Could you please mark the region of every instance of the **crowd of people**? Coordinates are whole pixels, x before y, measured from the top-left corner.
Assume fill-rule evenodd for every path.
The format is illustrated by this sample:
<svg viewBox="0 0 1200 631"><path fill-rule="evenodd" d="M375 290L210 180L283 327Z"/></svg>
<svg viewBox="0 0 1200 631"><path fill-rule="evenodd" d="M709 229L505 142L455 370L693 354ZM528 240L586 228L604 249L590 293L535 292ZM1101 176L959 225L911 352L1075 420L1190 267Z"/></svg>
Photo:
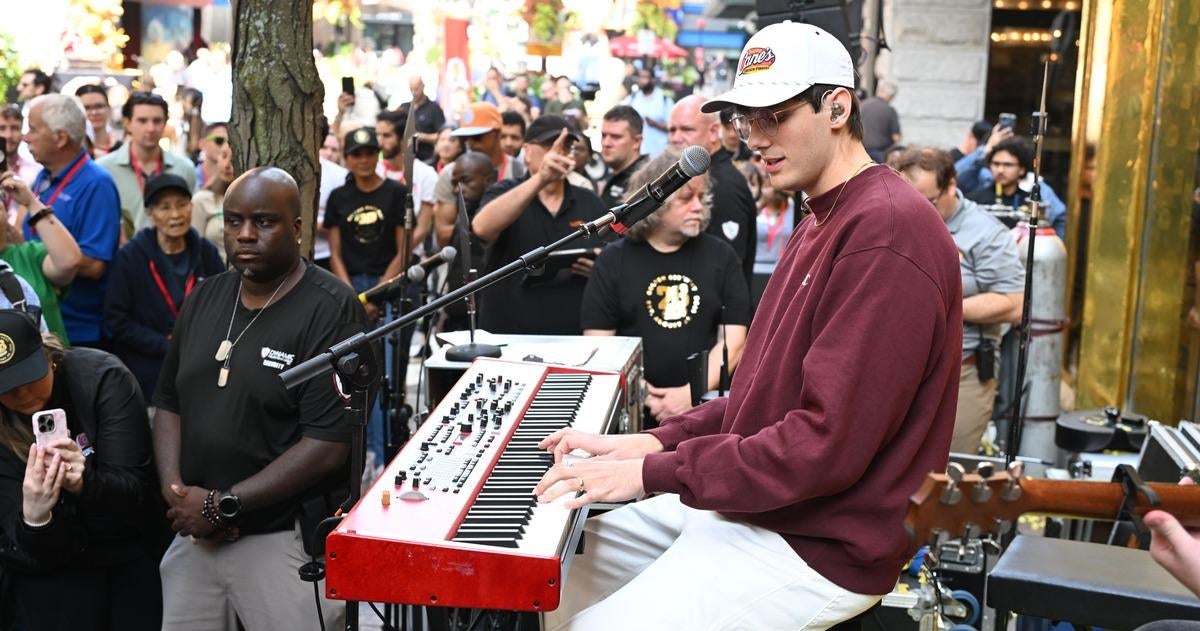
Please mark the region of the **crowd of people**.
<svg viewBox="0 0 1200 631"><path fill-rule="evenodd" d="M886 83L876 99L859 102L849 61L827 60L829 85L789 74L767 98L753 81L719 99L667 97L649 66L639 70L623 103L593 115L568 78L559 78L538 98L524 73L508 78L491 71L480 97L452 122L413 73L411 102L364 117L355 91L339 95L337 116L322 129L320 199L316 226L303 225L297 184L272 167L234 173L227 122L196 120L195 156L163 148L171 106L159 93L134 92L118 105L101 85L82 85L69 95L53 92L53 78L31 69L22 78L19 102L0 108L4 161L0 190L8 224L0 234L0 286L8 303L0 311L0 593L0 630L15 619L31 629L270 628L314 627L312 592L295 577L298 567L317 554L311 532L344 498L351 426L333 389L322 383L286 391L276 374L394 312L394 305L361 304L356 296L403 272L418 256L466 242L482 275L574 230L629 199L696 145L712 156L708 176L695 178L622 238L611 234L545 269L511 276L480 293L479 324L492 333L641 337L645 351L644 384L635 384L654 431L635 449L561 434L548 447L646 456L645 489L673 493L700 507L758 516L747 521L790 528L786 543L799 552L826 578L824 598L842 598L846 614L882 590L897 541L853 560L864 573L855 578L832 566L864 530L858 516L817 528L796 516L818 501L771 487L749 498L733 490L783 478L751 472L765 463L799 479L825 475L833 486L862 475L870 451L841 461L830 447L849 432L844 419L818 442L803 432L776 437L783 446L807 439L811 463L757 443L742 454L730 434L759 437L788 412L794 386L771 381L778 374L795 374L808 409L830 416L878 417L877 440L907 422L902 438L931 467L950 449L974 453L993 413L1000 335L1020 317L1025 274L1013 235L979 205L1019 206L1027 199L1033 150L1007 126L978 124L958 152L904 147ZM871 225L869 209L884 198L947 229L907 228L901 243ZM732 401L698 408L688 381L688 357L707 352L708 390L733 373ZM47 408L63 408L73 439L37 443L30 417ZM825 46L810 30L762 30L778 49ZM716 485L699 477L700 461L733 463L739 485ZM376 405L367 436L370 469L382 465L382 412ZM873 492L828 487L834 505L857 511ZM688 517L676 497L650 515L662 529ZM882 449L882 469L912 478L914 459ZM1044 185L1053 227L1065 237L1065 207ZM463 306L452 305L437 325L446 331L466 328ZM738 536L778 557L787 545L738 530ZM300 235L317 231L311 261L300 256ZM586 475L618 477L592 463L559 481ZM52 604L64 589L87 615ZM620 492L588 481L593 500ZM886 374L913 377L869 392ZM821 171L796 150L827 157ZM445 286L460 286L463 274L451 267ZM322 615L333 624L340 614L326 601ZM899 308L926 318L891 318ZM391 376L403 384L406 361Z"/></svg>

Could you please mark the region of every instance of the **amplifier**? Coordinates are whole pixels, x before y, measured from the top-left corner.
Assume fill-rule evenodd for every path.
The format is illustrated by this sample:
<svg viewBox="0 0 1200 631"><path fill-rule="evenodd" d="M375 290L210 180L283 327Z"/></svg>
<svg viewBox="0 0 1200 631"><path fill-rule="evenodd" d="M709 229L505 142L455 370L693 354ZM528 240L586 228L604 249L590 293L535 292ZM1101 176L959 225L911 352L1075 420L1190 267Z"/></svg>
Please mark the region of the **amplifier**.
<svg viewBox="0 0 1200 631"><path fill-rule="evenodd" d="M1171 427L1155 421L1149 421L1149 435L1143 444L1137 468L1143 479L1148 482L1174 483L1200 466L1200 425L1187 421L1180 421L1176 427Z"/></svg>

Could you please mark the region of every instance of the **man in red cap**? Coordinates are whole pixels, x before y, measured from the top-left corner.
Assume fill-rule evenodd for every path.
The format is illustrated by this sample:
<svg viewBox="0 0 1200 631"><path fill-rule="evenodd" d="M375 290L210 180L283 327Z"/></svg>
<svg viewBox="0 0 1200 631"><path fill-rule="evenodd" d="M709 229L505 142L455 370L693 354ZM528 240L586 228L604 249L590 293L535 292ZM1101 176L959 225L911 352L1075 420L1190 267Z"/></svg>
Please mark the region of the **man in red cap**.
<svg viewBox="0 0 1200 631"><path fill-rule="evenodd" d="M565 429L542 441L558 460L536 488L542 501L580 492L566 506L657 495L588 520L585 552L573 561L559 610L546 614L546 629L668 628L743 629L824 629L856 616L892 589L910 551L903 524L909 496L929 472L945 466L955 414L962 328L960 273L955 245L934 208L896 173L871 161L865 150L851 58L842 43L816 26L785 21L759 30L744 48L732 90L704 104L704 112L736 107L732 122L740 137L762 155L774 189L806 192L810 214L799 224L758 307L729 396L698 406L643 434L598 436ZM599 457L569 461L562 457L577 448Z"/></svg>

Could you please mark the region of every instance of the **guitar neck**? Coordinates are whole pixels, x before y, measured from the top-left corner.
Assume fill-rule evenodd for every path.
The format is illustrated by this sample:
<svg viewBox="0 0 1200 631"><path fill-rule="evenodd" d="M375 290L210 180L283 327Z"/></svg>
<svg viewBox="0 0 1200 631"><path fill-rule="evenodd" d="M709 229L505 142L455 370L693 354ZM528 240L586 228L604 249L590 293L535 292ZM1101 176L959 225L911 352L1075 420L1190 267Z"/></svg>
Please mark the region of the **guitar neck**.
<svg viewBox="0 0 1200 631"><path fill-rule="evenodd" d="M1115 518L1125 497L1124 490L1119 483L1050 480L1025 478L1021 480L1023 512L1052 514L1082 518L1105 519L1110 520ZM1150 482L1147 486L1157 493L1160 500L1159 507L1151 507L1140 493L1133 511L1140 516L1156 508L1164 510L1172 514L1186 526L1200 527L1200 487Z"/></svg>

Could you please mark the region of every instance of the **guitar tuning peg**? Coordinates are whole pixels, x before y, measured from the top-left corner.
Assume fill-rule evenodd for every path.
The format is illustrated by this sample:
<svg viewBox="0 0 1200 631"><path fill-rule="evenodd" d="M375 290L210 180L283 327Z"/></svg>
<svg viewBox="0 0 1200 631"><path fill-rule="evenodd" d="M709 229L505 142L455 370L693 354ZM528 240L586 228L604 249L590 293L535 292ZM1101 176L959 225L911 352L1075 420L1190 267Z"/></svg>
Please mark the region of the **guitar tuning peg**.
<svg viewBox="0 0 1200 631"><path fill-rule="evenodd" d="M1012 522L1008 520L997 518L995 518L990 533L994 539L999 540L1010 532L1012 528Z"/></svg>
<svg viewBox="0 0 1200 631"><path fill-rule="evenodd" d="M951 506L959 502L962 494L958 484L962 479L965 474L964 468L957 463L951 463L947 466L946 475L948 479L945 489L942 494L941 503L945 505Z"/></svg>
<svg viewBox="0 0 1200 631"><path fill-rule="evenodd" d="M945 530L937 527L930 529L928 545L929 544L931 550L937 550L947 538Z"/></svg>
<svg viewBox="0 0 1200 631"><path fill-rule="evenodd" d="M976 469L976 474L985 479L991 477L995 471L995 467L993 463L987 462L980 462Z"/></svg>
<svg viewBox="0 0 1200 631"><path fill-rule="evenodd" d="M973 503L982 504L988 502L992 496L992 490L988 483L988 476L980 473L980 478L972 487L971 494Z"/></svg>
<svg viewBox="0 0 1200 631"><path fill-rule="evenodd" d="M1016 461L1008 466L1009 479L1001 492L1001 499L1010 502L1019 499L1021 495L1020 478L1023 471L1023 463Z"/></svg>
<svg viewBox="0 0 1200 631"><path fill-rule="evenodd" d="M965 543L968 540L979 538L981 531L981 527L973 523L966 523L963 527L963 532L962 539Z"/></svg>

